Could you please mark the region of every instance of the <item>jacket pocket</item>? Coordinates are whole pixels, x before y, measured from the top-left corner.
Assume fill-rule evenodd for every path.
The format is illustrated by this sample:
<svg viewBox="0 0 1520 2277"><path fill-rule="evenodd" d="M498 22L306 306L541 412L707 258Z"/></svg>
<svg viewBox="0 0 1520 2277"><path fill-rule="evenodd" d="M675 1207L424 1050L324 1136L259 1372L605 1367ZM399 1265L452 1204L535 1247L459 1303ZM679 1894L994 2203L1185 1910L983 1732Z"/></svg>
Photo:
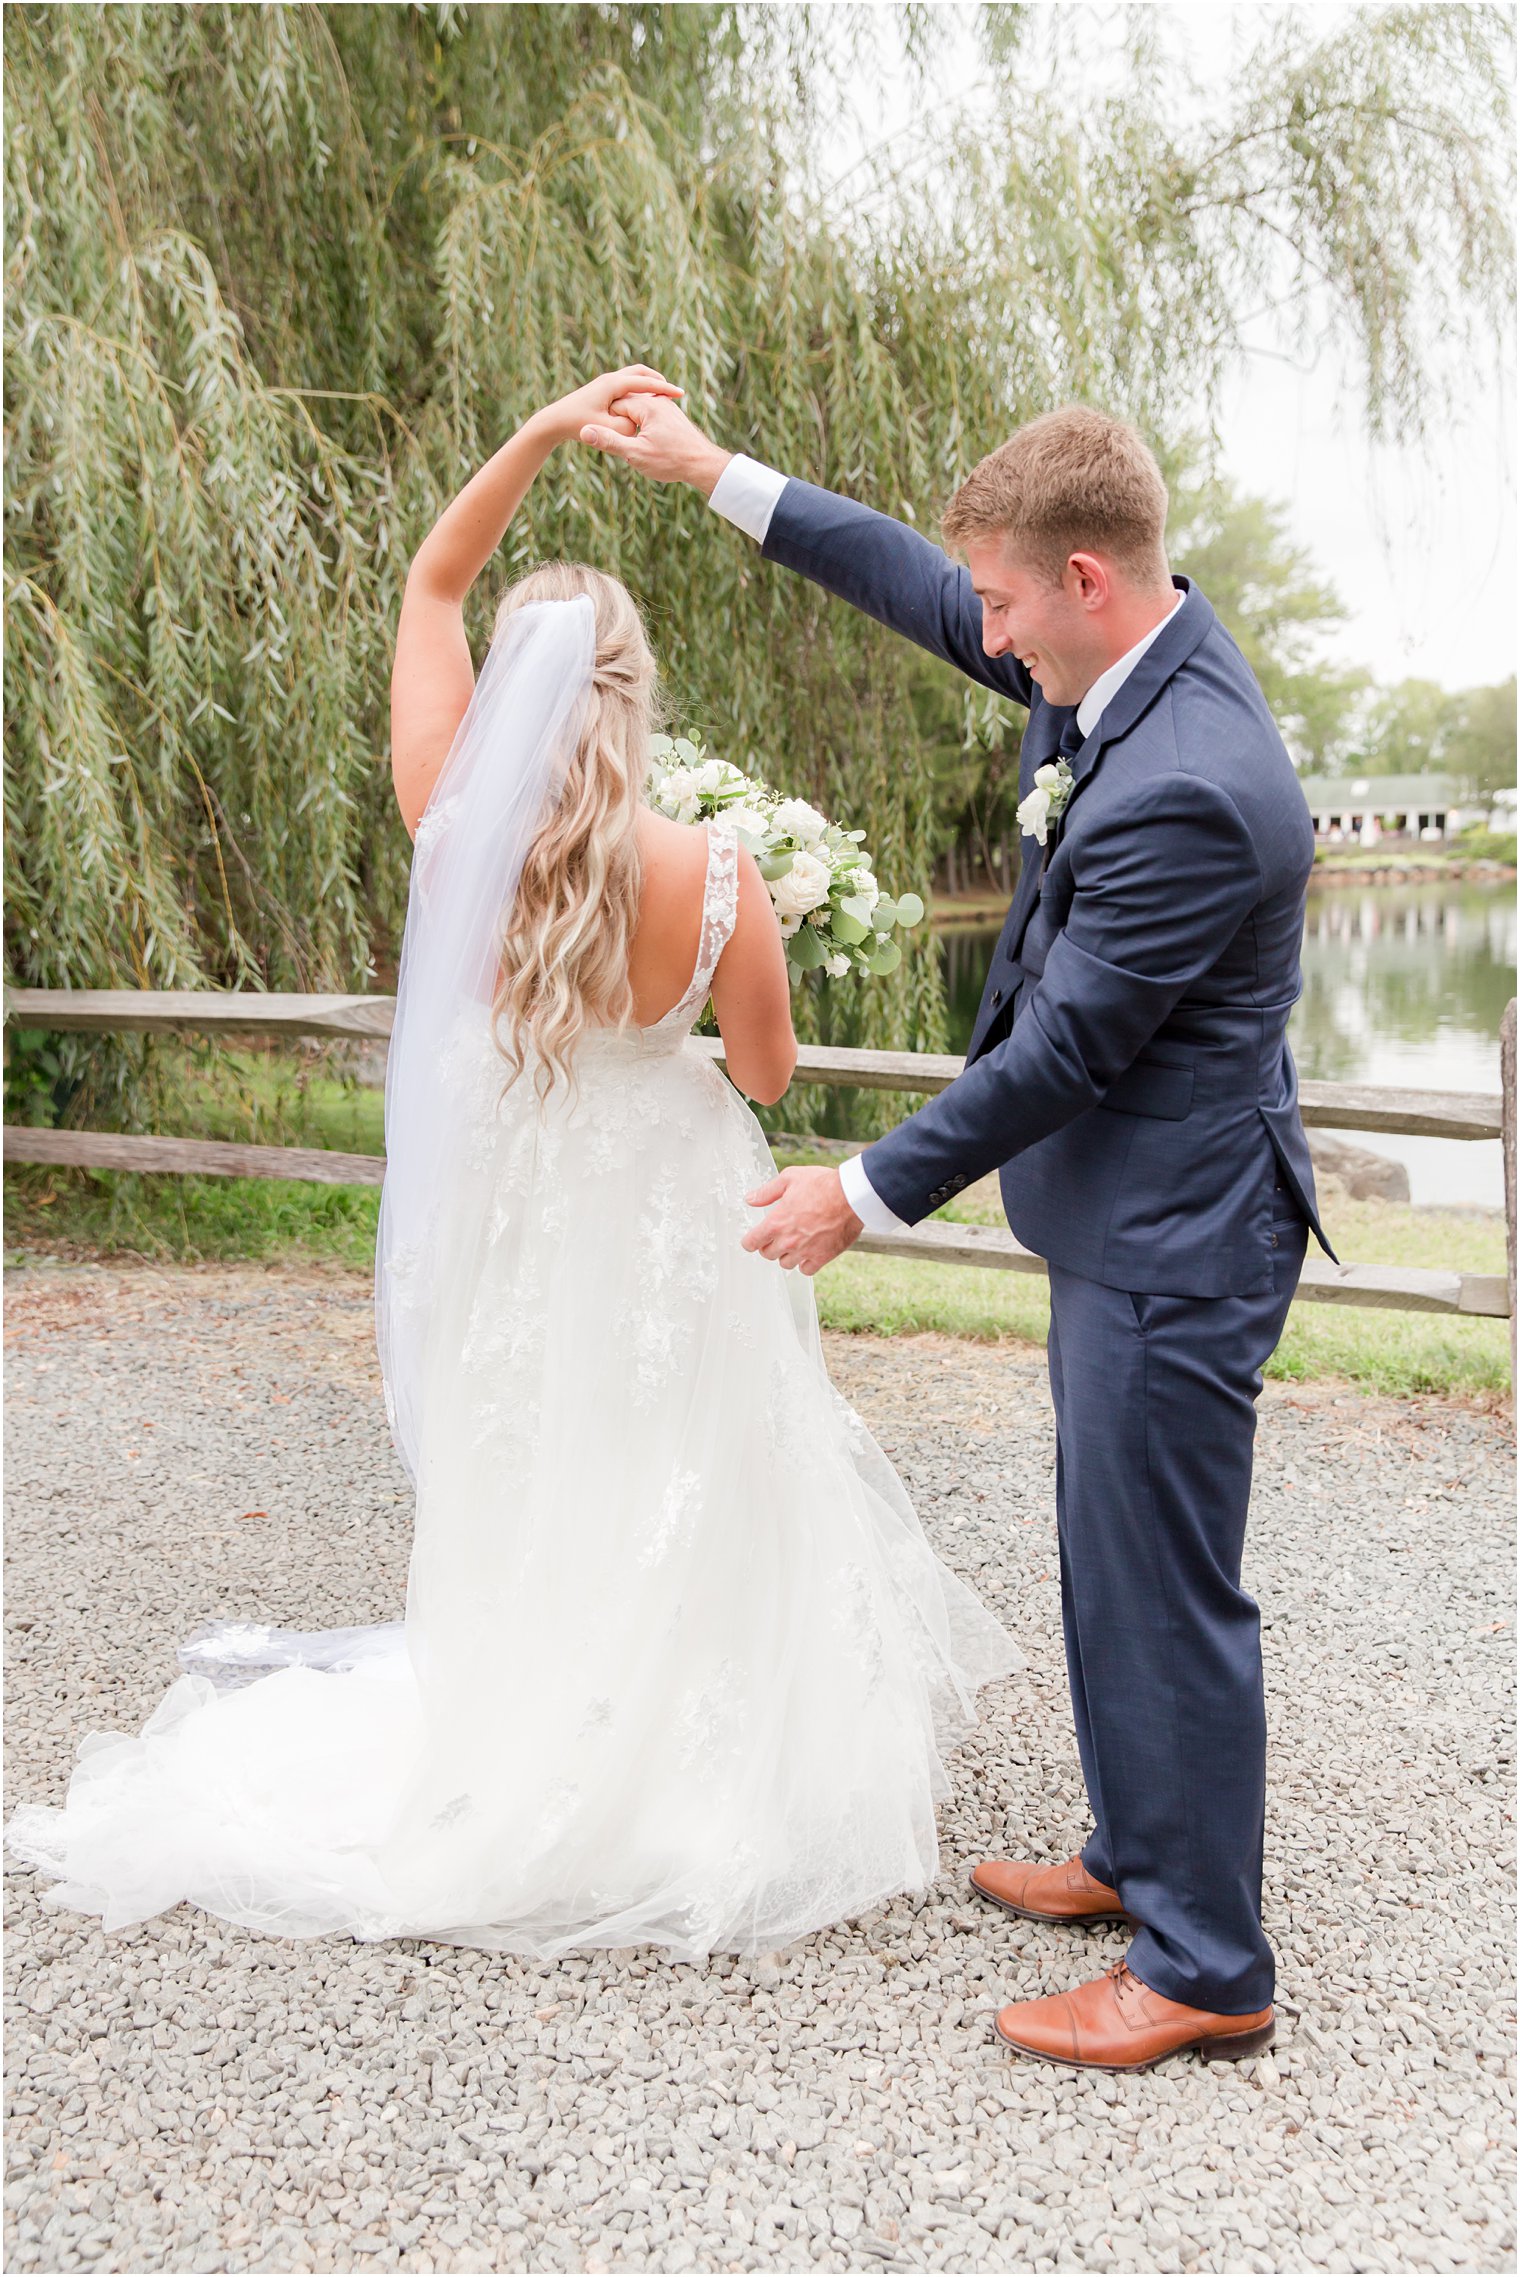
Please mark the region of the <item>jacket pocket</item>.
<svg viewBox="0 0 1520 2277"><path fill-rule="evenodd" d="M1190 1114L1195 1084L1194 1066L1143 1054L1108 1087L1098 1109L1167 1120L1183 1120Z"/></svg>

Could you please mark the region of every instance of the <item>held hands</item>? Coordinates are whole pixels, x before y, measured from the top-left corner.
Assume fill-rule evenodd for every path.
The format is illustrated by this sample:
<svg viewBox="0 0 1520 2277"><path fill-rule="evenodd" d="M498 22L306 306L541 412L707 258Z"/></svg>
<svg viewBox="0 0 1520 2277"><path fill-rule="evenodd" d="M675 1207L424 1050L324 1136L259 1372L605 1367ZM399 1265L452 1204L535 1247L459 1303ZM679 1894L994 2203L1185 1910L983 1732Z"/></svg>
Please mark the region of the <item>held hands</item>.
<svg viewBox="0 0 1520 2277"><path fill-rule="evenodd" d="M627 461L640 473L657 482L684 481L708 496L732 454L713 444L669 396L639 386L612 400L612 421L591 420L579 430L582 442Z"/></svg>
<svg viewBox="0 0 1520 2277"><path fill-rule="evenodd" d="M652 403L680 396L685 392L651 367L638 363L604 374L541 410L537 419L557 444L578 439L589 421L606 422L609 434L630 437L638 432L633 419L612 410L617 399L637 392L639 402Z"/></svg>
<svg viewBox="0 0 1520 2277"><path fill-rule="evenodd" d="M827 1167L792 1167L746 1196L749 1206L768 1208L768 1217L742 1235L742 1247L811 1276L853 1244L864 1229L862 1221L849 1206L837 1171Z"/></svg>

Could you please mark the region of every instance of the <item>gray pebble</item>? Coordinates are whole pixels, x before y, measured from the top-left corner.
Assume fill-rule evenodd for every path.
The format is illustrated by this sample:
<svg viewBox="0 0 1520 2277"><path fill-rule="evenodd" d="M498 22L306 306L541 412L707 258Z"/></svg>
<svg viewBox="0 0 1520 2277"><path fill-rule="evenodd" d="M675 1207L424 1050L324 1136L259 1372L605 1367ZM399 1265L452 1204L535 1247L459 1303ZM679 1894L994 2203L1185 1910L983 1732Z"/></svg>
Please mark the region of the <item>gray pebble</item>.
<svg viewBox="0 0 1520 2277"><path fill-rule="evenodd" d="M1087 1832L1060 1651L1049 1400L1041 1361L1025 1348L833 1338L830 1366L898 1464L940 1551L996 1605L1030 1658L953 1761L936 1889L782 1953L676 1968L642 1953L588 1954L548 1968L458 1948L256 1938L183 1909L117 1935L45 1907L30 1872L9 1874L11 2126L5 2237L14 2270L1189 2269L1503 2270L1511 2267L1513 1941L1506 1881L1514 1755L1509 1705L1512 1448L1502 1418L1460 1405L1271 1386L1263 1399L1246 1582L1263 1605L1271 1726L1266 1918L1280 1958L1275 2050L1239 2068L1181 2059L1139 2078L1061 2072L1008 2056L989 2032L996 2006L1077 1983L1119 1955L1121 1937L1014 1923L967 1898L964 1876L981 1855L1067 1856ZM366 1274L87 1266L13 1272L6 1398L13 1804L59 1797L84 1730L139 1727L175 1673L174 1643L210 1613L330 1625L391 1616L404 1599L410 1501L384 1426Z"/></svg>

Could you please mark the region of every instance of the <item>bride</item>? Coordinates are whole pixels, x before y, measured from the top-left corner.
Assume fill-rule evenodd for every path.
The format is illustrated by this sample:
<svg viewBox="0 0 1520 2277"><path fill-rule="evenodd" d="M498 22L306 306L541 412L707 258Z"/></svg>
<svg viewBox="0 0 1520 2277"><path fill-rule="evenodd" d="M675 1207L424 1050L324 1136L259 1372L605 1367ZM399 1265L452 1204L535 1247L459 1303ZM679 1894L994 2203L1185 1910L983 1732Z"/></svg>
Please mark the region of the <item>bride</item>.
<svg viewBox="0 0 1520 2277"><path fill-rule="evenodd" d="M461 608L540 466L628 388L679 393L643 366L606 376L535 416L462 490L419 549L408 577L392 682L394 786L415 850L384 1102L387 1152L376 1259L377 1337L390 1426L417 1500L404 1623L317 1634L217 1623L180 1649L187 1667L141 1733L85 1738L63 1809L22 1808L7 1829L11 1850L55 1879L48 1899L121 1928L185 1900L223 1918L280 1935L413 1936L550 1958L579 1947L654 1944L681 1958L769 1949L932 1881L944 1751L975 1724L974 1690L1019 1662L1007 1633L932 1553L894 1469L826 1375L810 1282L744 1249L748 1191L774 1174L763 1135L735 1087L774 1102L796 1062L783 943L759 869L728 829L667 822L643 804L655 671L637 608L614 578L567 562L535 569L505 592L475 686ZM711 997L732 1082L684 1042Z"/></svg>

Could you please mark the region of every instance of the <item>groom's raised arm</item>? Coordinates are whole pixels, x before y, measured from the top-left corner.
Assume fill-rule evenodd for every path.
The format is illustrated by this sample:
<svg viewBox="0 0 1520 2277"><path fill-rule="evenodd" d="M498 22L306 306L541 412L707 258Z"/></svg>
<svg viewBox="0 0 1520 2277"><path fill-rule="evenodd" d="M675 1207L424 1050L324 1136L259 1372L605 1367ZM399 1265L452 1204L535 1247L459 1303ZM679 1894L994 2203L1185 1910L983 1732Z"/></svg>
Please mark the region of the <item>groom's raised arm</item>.
<svg viewBox="0 0 1520 2277"><path fill-rule="evenodd" d="M766 558L793 569L976 680L1028 707L1033 683L1015 657L990 657L982 646L982 610L968 571L909 526L860 503L720 449L673 403L653 395L632 392L612 407L635 428L630 436L593 421L581 429L581 440L622 459L653 480L684 482L704 493L713 508L759 542Z"/></svg>
<svg viewBox="0 0 1520 2277"><path fill-rule="evenodd" d="M861 503L737 455L730 459L708 497L711 507L758 540L765 558L799 573L989 687L1027 707L1031 699L1030 677L1014 657L990 657L982 646L982 610L968 572L910 526Z"/></svg>

